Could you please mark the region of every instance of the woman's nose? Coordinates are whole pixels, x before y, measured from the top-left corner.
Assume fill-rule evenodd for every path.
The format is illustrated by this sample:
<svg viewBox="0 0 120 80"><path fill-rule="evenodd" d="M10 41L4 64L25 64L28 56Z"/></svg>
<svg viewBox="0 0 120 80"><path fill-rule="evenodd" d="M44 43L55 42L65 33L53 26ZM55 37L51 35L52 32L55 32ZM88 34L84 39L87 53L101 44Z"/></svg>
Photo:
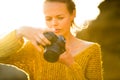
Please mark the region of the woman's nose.
<svg viewBox="0 0 120 80"><path fill-rule="evenodd" d="M55 19L53 19L51 24L53 25L51 26L57 26L58 25L58 21Z"/></svg>

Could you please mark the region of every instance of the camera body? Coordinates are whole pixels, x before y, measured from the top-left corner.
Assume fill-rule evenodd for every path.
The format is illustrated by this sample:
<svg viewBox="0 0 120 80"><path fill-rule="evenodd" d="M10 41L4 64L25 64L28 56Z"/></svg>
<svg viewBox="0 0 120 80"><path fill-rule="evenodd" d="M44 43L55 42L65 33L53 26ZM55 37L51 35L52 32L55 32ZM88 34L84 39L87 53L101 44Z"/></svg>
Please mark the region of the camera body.
<svg viewBox="0 0 120 80"><path fill-rule="evenodd" d="M59 58L60 54L62 54L65 50L65 40L63 36L58 36L56 35L52 32L45 32L44 35L51 43L51 45L44 46L44 59L49 62L56 62Z"/></svg>

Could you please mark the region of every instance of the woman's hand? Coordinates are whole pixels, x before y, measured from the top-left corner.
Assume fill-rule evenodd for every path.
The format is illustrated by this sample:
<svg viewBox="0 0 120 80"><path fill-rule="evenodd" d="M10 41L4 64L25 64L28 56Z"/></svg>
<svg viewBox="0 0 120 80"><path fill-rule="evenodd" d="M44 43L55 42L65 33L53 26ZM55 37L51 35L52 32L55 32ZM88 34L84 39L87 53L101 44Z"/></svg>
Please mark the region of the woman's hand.
<svg viewBox="0 0 120 80"><path fill-rule="evenodd" d="M69 49L67 49L64 53L60 55L59 60L59 62L64 64L68 66L72 65L74 63L74 59L72 55L73 54L71 54Z"/></svg>
<svg viewBox="0 0 120 80"><path fill-rule="evenodd" d="M52 43L50 43L50 41L42 34L46 31L38 28L28 27L22 27L16 30L16 32L17 36L20 37L24 37L28 40L31 41L34 46L40 51L42 50L40 48L39 45L43 45L44 46ZM47 28L47 30L48 30L48 29Z"/></svg>

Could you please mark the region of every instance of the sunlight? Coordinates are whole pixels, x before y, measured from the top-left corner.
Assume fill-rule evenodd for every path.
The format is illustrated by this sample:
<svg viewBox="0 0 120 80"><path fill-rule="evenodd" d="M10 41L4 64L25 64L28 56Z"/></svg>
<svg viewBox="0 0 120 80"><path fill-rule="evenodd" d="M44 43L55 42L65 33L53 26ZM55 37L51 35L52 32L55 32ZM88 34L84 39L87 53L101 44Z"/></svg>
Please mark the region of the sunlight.
<svg viewBox="0 0 120 80"><path fill-rule="evenodd" d="M78 25L80 25L84 23L86 21L92 20L97 19L95 18L99 15L99 11L98 6L103 0L75 0L76 5L77 9L76 7L77 11L75 12L77 12L76 17L76 21Z"/></svg>
<svg viewBox="0 0 120 80"><path fill-rule="evenodd" d="M39 27L44 28L45 25L44 20L43 14L42 11L42 5L43 1L41 0L0 0L0 12L1 10L0 15L0 37L1 37L6 34L12 30L16 28L18 28L22 26L28 26ZM82 24L84 21L89 20L97 18L96 17L99 13L99 11L97 7L100 3L101 2L103 1L101 0L75 0L75 1L77 8L77 16L76 20L78 24Z"/></svg>

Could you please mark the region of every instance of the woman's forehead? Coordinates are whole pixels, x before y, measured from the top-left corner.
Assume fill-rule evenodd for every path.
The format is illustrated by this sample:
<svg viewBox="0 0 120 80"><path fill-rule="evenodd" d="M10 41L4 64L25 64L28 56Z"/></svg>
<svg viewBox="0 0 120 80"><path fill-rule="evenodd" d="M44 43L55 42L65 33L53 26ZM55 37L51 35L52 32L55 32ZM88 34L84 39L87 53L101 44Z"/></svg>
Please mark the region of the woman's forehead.
<svg viewBox="0 0 120 80"><path fill-rule="evenodd" d="M44 4L44 10L49 10L52 9L50 10L55 9L67 9L67 7L65 3L59 2L47 2L45 3Z"/></svg>
<svg viewBox="0 0 120 80"><path fill-rule="evenodd" d="M50 13L68 13L67 7L65 3L59 2L47 2L45 3L44 4L44 12L45 14Z"/></svg>

